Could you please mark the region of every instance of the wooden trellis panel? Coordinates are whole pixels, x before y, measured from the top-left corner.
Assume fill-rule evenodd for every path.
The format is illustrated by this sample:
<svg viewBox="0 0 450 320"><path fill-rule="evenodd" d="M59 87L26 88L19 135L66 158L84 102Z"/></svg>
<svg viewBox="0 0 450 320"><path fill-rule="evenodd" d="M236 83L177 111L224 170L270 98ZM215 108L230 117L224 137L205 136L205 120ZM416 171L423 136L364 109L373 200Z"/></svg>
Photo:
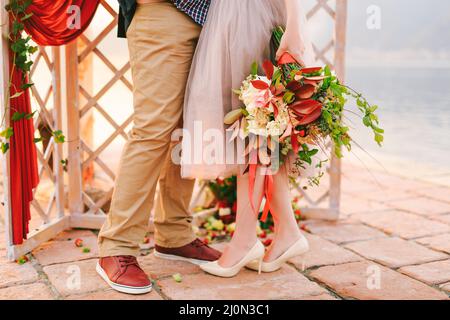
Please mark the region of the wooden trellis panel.
<svg viewBox="0 0 450 320"><path fill-rule="evenodd" d="M313 45L317 60L328 65L335 71L342 82L345 78L345 54L346 34L347 12L347 0L314 0L313 6L307 13L307 18L309 22L316 17L320 12L333 22L332 32L329 36L329 40L321 47L313 40ZM330 164L327 171L329 180L326 190L314 192L320 192L312 197L309 190L303 190L300 186L296 189L302 197L302 204L306 206L302 211L305 217L312 218L334 220L339 219L340 203L341 165L341 161L332 153ZM333 58L328 58L331 52ZM332 148L331 144L327 147Z"/></svg>
<svg viewBox="0 0 450 320"><path fill-rule="evenodd" d="M106 0L102 0L99 8L106 11L110 19L102 30L92 39L82 34L78 40L82 42L84 46L82 50L75 43L66 47L67 69L66 73L67 77L68 121L71 125L68 138L69 142L69 183L68 190L69 208L72 215L71 224L78 227L99 228L103 222L105 217L102 207L111 200L113 189L113 182L115 178L115 172L101 157L102 153L119 137L127 139L126 129L132 122L131 112L127 118L117 122L108 112L108 107L100 103L101 99L113 90L114 85L120 82L131 92L133 88L131 82L124 76L130 69L129 61L121 66L116 66L111 60L109 56L100 49L101 45L115 28L119 19L117 13ZM104 86L93 94L78 81L79 70L77 66L85 61L91 55L93 55L113 74ZM94 148L81 138L79 122L92 110L96 110L96 115L103 118L114 130L100 145ZM92 166L94 162L96 166L95 176L100 173L108 178L110 183L99 199L95 199L88 193L81 180L81 173L83 169ZM132 109L132 101L122 103ZM85 100L83 104L80 103L81 97ZM75 121L78 125L72 125Z"/></svg>

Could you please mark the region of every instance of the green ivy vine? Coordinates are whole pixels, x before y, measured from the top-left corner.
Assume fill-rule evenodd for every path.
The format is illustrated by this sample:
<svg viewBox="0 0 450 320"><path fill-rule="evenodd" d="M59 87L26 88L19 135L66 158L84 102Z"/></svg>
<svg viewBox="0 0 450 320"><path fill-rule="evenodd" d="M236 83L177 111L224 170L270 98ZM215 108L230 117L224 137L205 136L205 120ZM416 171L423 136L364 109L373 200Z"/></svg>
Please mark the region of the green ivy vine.
<svg viewBox="0 0 450 320"><path fill-rule="evenodd" d="M10 48L13 54L12 59L12 66L8 81L7 91L5 94L4 109L5 107L2 124L6 123L6 116L8 109L8 99L11 104L9 108L13 112L11 116L11 121L21 121L33 119L37 111L29 113L18 112L14 105L14 100L23 95L25 91L33 86L34 84L26 80L33 64L31 57L38 50L37 46L32 45L31 40L31 36L25 34L24 29L25 29L24 22L32 17L34 13L27 13L28 7L32 4L32 0L10 0L10 3L5 6L5 10L11 15L12 19L11 27L9 31L8 38L10 44ZM1 150L4 155L8 151L10 146L8 141L14 134L13 128L6 124L4 130L0 132L1 142ZM23 83L20 88L16 88L12 81L13 74L17 69L22 71ZM50 132L56 143L65 143L65 138L61 130L57 130ZM42 141L42 138L34 138L34 143ZM14 89L15 94L10 96L11 87Z"/></svg>

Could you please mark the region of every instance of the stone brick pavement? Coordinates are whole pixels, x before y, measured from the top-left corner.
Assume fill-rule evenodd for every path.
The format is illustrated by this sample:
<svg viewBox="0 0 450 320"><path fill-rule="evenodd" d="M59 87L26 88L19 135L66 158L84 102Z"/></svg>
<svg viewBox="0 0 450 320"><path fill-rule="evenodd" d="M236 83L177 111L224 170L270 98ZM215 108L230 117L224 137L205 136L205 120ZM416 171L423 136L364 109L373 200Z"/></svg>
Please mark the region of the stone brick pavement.
<svg viewBox="0 0 450 320"><path fill-rule="evenodd" d="M221 279L204 274L198 267L183 262L169 262L156 259L151 253L139 258L144 269L154 281L155 289L151 294L136 297L124 295L110 290L96 274L94 269L97 254L96 235L90 230L72 230L62 233L55 239L41 246L32 252L29 263L22 265L5 261L4 231L0 230L0 299L146 299L150 300L169 299L296 299L303 300L378 299L449 299L450 291L450 188L407 179L385 173L375 173L380 184L375 183L368 172L357 167L344 165L342 204L342 219L338 222L327 222L310 220L302 222L305 233L311 244L311 251L304 256L293 259L277 273L258 275L254 272L245 269L234 279ZM72 242L80 237L91 252L85 253ZM183 279L178 284L171 276L179 272Z"/></svg>

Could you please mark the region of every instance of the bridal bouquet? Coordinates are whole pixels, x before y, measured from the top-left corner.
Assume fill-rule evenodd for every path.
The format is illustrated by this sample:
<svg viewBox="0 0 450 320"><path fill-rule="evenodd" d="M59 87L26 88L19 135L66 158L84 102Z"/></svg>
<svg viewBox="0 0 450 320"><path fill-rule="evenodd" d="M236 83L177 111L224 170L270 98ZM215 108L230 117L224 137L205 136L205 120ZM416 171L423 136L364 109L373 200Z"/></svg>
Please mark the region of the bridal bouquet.
<svg viewBox="0 0 450 320"><path fill-rule="evenodd" d="M271 166L271 157L275 154L282 164L290 154L294 154L294 166L300 170L317 163L315 167L320 168L328 159L313 161L315 157L319 157L319 150L327 150L326 146L331 140L334 146L333 151L338 158L342 157L342 147L351 150L353 141L350 134L350 128L345 122L344 111L359 114L364 125L370 129L374 136L374 140L381 146L384 138L384 131L379 126L379 121L375 112L378 107L370 104L361 94L342 84L329 67L305 67L296 62L289 53L285 53L276 63L265 61L262 65L265 75L258 75L258 63L253 64L251 74L244 80L240 89L235 91L244 106L226 115L224 122L231 127L227 130L234 131L231 139L241 138L248 139L245 152L248 159L250 173L254 175L256 166ZM274 48L278 47L284 31L280 26L274 30L272 39ZM348 97L356 100L356 110L346 110ZM324 172L320 172L318 176L309 178L311 184L318 184ZM269 152L260 152L263 147Z"/></svg>

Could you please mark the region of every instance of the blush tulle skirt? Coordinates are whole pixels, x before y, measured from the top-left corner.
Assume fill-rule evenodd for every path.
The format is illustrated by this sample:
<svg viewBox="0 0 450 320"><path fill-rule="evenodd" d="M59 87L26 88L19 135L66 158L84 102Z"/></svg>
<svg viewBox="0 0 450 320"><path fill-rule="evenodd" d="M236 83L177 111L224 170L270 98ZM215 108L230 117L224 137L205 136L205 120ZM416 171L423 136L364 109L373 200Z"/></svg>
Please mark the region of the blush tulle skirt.
<svg viewBox="0 0 450 320"><path fill-rule="evenodd" d="M273 28L286 25L286 13L284 0L212 0L207 20L202 31L193 61L186 92L184 108L184 127L181 158L182 174L183 178L212 179L241 174L245 168L238 156L242 146L242 140L238 139L232 143L229 142L230 134L226 131L227 127L222 120L228 112L243 105L232 89L239 89L243 80L250 74L252 62L260 63L269 58L270 52L269 46ZM312 45L308 38L307 23L301 11L301 30L306 47L304 62L309 65L314 63L314 55Z"/></svg>

